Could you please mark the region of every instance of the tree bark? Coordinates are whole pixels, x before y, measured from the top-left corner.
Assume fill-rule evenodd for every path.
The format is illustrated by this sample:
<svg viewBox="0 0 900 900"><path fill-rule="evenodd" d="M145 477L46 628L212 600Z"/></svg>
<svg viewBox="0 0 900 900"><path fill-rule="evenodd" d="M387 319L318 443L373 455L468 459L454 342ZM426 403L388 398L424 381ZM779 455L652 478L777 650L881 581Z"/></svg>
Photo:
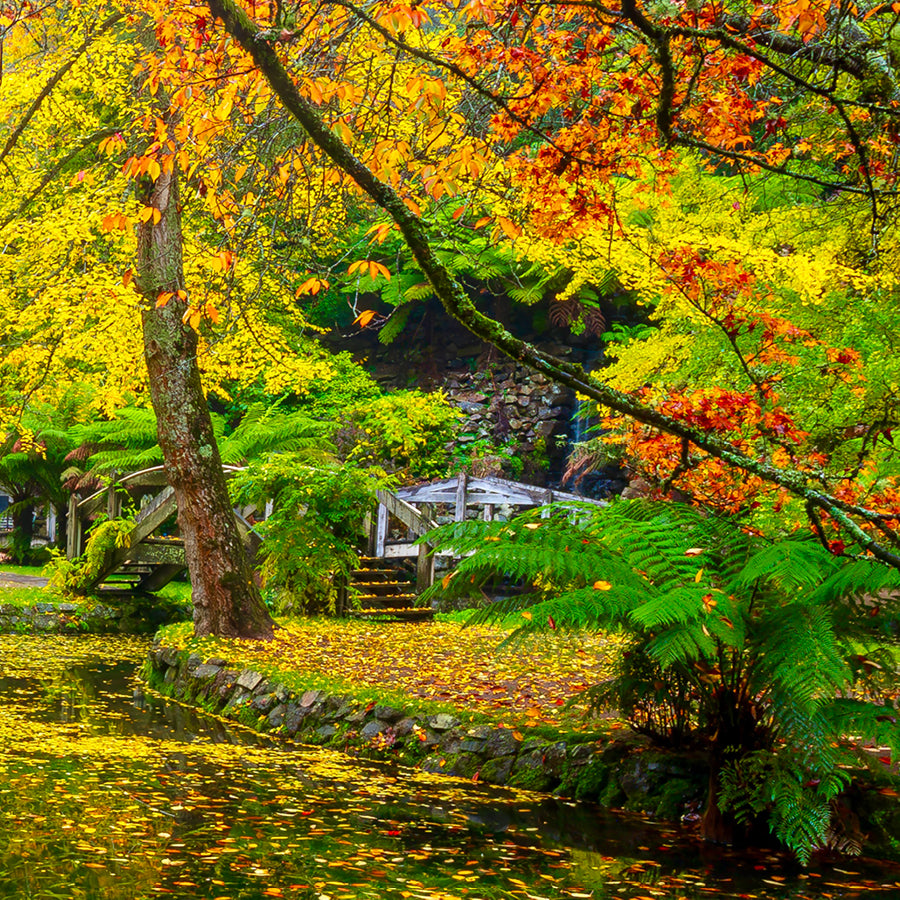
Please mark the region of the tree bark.
<svg viewBox="0 0 900 900"><path fill-rule="evenodd" d="M136 284L143 297L142 320L144 346L153 406L157 416L159 444L162 448L167 478L175 493L179 522L192 584L195 634L272 639L274 624L253 581L251 565L237 528L197 364L197 334L182 319L188 307L184 279L177 169L145 185L144 202L160 214L139 225ZM161 306L158 298L168 293L173 295Z"/></svg>

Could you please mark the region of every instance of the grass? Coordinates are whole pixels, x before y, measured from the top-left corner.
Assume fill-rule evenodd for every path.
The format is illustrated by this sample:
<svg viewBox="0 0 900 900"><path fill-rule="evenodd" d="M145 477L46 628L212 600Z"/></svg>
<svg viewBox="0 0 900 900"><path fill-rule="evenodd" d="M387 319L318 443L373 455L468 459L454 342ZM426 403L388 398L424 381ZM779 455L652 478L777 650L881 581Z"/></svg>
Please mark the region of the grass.
<svg viewBox="0 0 900 900"><path fill-rule="evenodd" d="M9 586L0 583L0 604L7 604L22 608L30 607L39 602L60 602L61 598L47 592L43 588L19 585Z"/></svg>
<svg viewBox="0 0 900 900"><path fill-rule="evenodd" d="M498 651L508 631L497 627L463 627L453 620L428 623L378 623L328 619L285 619L272 642L233 641L212 638L194 639L190 622L162 629L163 643L189 649L205 658L220 657L233 669L252 669L297 691L317 689L408 709L451 712L465 720L498 722L542 733L549 729L576 732L599 724L585 722L579 696L583 689L609 677L618 651L617 639L601 635L543 635L538 639Z"/></svg>
<svg viewBox="0 0 900 900"><path fill-rule="evenodd" d="M17 566L10 564L0 562L0 572L6 572L19 575L42 577L44 566Z"/></svg>

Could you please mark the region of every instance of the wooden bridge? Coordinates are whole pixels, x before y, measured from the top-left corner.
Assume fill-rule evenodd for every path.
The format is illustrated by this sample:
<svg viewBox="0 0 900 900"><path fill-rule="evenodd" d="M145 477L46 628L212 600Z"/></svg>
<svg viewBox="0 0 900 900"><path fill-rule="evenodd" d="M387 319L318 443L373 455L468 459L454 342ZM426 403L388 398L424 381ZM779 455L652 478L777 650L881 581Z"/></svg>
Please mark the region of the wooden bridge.
<svg viewBox="0 0 900 900"><path fill-rule="evenodd" d="M364 537L369 544L350 585L360 604L351 614L367 617L415 619L431 617L431 610L414 607L415 596L435 581L435 557L432 546L415 541L438 525L438 520L461 522L476 515L490 522L504 507L516 510L557 502L596 502L574 494L496 478L474 478L462 473L456 477L392 491L377 491L377 510L366 518ZM186 569L183 541L178 538L153 535L176 511L174 492L167 484L162 465L118 477L106 487L81 500L74 494L69 503L67 557L73 559L83 554L85 533L94 518L105 512L109 519L121 516L124 492L140 499L140 507L126 545L109 552L89 588L156 591ZM247 517L264 511L234 510L240 531L254 555L261 541ZM226 476L239 472L241 467L225 466ZM271 514L271 504L262 515Z"/></svg>

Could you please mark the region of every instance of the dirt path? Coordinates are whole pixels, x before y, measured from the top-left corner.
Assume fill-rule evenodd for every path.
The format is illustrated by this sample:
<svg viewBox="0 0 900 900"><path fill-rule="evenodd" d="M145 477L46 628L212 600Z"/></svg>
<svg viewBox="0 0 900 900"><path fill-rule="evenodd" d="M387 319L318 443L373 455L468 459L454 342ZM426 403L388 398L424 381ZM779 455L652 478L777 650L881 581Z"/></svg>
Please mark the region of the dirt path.
<svg viewBox="0 0 900 900"><path fill-rule="evenodd" d="M43 587L47 585L48 579L37 576L24 575L15 573L0 571L0 588L5 587L19 586L38 587Z"/></svg>

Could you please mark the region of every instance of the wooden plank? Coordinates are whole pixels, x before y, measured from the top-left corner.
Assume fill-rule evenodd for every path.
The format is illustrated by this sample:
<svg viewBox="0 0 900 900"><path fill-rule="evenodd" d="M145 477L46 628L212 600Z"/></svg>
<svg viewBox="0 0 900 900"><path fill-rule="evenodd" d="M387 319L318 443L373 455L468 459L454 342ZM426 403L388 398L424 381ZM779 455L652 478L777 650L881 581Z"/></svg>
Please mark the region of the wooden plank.
<svg viewBox="0 0 900 900"><path fill-rule="evenodd" d="M182 569L186 567L186 560L184 547L181 542L160 542L151 543L142 542L130 548L126 558L122 561L130 563L178 565Z"/></svg>
<svg viewBox="0 0 900 900"><path fill-rule="evenodd" d="M459 472L457 482L457 487L455 499L455 507L454 518L456 522L462 522L466 520L467 502L467 491L468 475L463 471Z"/></svg>
<svg viewBox="0 0 900 900"><path fill-rule="evenodd" d="M418 545L411 543L405 542L403 543L397 543L385 544L379 557L388 559L407 558L417 558L419 553L419 549Z"/></svg>
<svg viewBox="0 0 900 900"><path fill-rule="evenodd" d="M493 505L489 504L485 504L483 512L483 518L485 522L493 522Z"/></svg>
<svg viewBox="0 0 900 900"><path fill-rule="evenodd" d="M396 495L386 491L378 490L376 496L380 504L386 508L390 514L394 516L418 535L437 527L437 523L433 522L430 517L423 517L420 511L414 506Z"/></svg>

